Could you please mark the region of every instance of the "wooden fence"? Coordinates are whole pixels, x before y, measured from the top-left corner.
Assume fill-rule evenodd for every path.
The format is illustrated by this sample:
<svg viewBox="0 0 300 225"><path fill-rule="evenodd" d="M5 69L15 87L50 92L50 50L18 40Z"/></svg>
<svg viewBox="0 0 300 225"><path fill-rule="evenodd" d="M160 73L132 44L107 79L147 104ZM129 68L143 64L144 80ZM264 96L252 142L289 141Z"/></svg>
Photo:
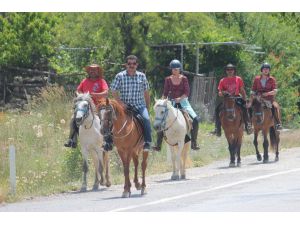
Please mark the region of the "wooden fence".
<svg viewBox="0 0 300 225"><path fill-rule="evenodd" d="M216 79L213 73L209 73L209 76L201 75L196 75L194 76L191 90L190 102L195 111L200 115L203 121L211 121L214 119L215 105L217 93L216 87L217 89Z"/></svg>

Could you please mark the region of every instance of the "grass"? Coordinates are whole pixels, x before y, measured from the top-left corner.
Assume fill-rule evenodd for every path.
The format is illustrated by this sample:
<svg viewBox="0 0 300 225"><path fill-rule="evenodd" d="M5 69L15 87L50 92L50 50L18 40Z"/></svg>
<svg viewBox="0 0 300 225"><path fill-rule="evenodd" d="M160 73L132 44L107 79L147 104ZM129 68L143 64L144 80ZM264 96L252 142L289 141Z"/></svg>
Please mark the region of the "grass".
<svg viewBox="0 0 300 225"><path fill-rule="evenodd" d="M40 97L32 100L30 111L19 113L0 113L0 202L14 202L23 199L31 198L35 196L48 195L80 189L81 184L81 160L80 149L68 149L62 146L68 136L69 128L69 122L72 112L72 96L66 93L62 87L50 87L43 90ZM190 151L188 167L197 167L205 165L215 160L220 159L229 158L229 154L227 148L227 143L224 135L220 138L208 134L213 129L213 125L208 123L201 123L198 139L201 147L200 151ZM164 144L161 152L151 152L148 161L147 175L171 171L171 165L168 160L166 146ZM9 194L9 179L8 148L12 143L16 149L17 179L17 190L15 195ZM116 150L111 152L111 177L112 184L119 184L123 183L123 170L122 165ZM300 130L292 130L281 134L281 150L296 146L300 146ZM252 143L252 136L245 135L242 147L242 155L253 154L255 153ZM93 167L90 162L90 170L88 182L90 188L93 185L94 175Z"/></svg>

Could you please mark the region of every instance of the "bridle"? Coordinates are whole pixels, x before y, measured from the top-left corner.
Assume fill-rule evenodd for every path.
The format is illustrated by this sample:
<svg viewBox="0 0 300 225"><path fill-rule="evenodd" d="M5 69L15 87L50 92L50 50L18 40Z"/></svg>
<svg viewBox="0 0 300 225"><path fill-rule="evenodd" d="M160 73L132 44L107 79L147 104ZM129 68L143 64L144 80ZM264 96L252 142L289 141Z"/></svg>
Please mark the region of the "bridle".
<svg viewBox="0 0 300 225"><path fill-rule="evenodd" d="M92 109L91 104L89 101L85 100L83 101L86 101L88 103L87 106L88 107L78 108L78 103L77 103L74 111L74 118L76 118L77 111L78 112L83 112L83 117L80 123L77 123L76 121L77 126L81 126L85 119L89 116L91 110L92 114L92 118L93 116L92 122L89 128L86 128L88 127L84 126L85 129L90 129L92 127L94 120L95 117Z"/></svg>
<svg viewBox="0 0 300 225"><path fill-rule="evenodd" d="M121 136L116 136L116 135L121 133L126 126L126 125L128 122L128 120L125 121L120 129L116 132L114 132L114 130L113 121L117 119L115 110L113 106L109 104L110 105L100 107L99 112L100 124L102 124L102 122L107 121L108 127L108 129L105 129L103 132L103 136L110 136L114 133L115 133L114 138L123 138L127 136L132 132L133 128L133 123L132 124L130 131L126 134ZM102 118L103 113L100 111L102 111L105 110L105 114L109 114L108 118ZM131 121L133 122L133 115L131 117Z"/></svg>
<svg viewBox="0 0 300 225"><path fill-rule="evenodd" d="M169 109L167 103L166 105L162 104L163 105L156 105L156 107L159 107L164 108L164 112L162 117L155 117L155 121L158 121L160 125L160 130L157 131L163 131L161 132L167 131L171 126L172 128L172 126L177 119L178 115L178 110L179 110L177 107L177 114L175 118L172 122L168 127L166 127L167 123L166 125L166 121L169 111Z"/></svg>

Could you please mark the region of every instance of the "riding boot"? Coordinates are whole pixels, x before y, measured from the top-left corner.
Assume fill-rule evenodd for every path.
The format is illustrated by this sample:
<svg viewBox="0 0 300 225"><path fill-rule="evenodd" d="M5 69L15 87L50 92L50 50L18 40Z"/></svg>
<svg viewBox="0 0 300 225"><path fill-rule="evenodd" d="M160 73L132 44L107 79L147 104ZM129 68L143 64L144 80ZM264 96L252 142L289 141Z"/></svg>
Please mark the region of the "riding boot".
<svg viewBox="0 0 300 225"><path fill-rule="evenodd" d="M215 127L214 131L213 131L210 133L219 137L221 136L221 123L219 114L220 112L220 105L216 108L215 113Z"/></svg>
<svg viewBox="0 0 300 225"><path fill-rule="evenodd" d="M157 132L157 136L156 145L151 147L153 148L152 149L155 151L161 151L161 147L163 139L163 131L159 131Z"/></svg>
<svg viewBox="0 0 300 225"><path fill-rule="evenodd" d="M70 130L69 137L68 141L63 145L66 147L76 148L77 146L77 142L79 130L77 126L74 118L72 118L70 124Z"/></svg>
<svg viewBox="0 0 300 225"><path fill-rule="evenodd" d="M191 134L191 148L194 150L199 150L200 148L198 144L197 143L197 138L198 134L199 124L198 120L196 118L194 119L193 120Z"/></svg>
<svg viewBox="0 0 300 225"><path fill-rule="evenodd" d="M283 129L281 124L280 113L279 115L279 110L273 106L272 107L272 112L274 117L275 123L275 129L277 130L281 130Z"/></svg>
<svg viewBox="0 0 300 225"><path fill-rule="evenodd" d="M252 129L252 123L251 123L247 108L246 109L243 105L242 107L243 115L245 126L246 133L249 135L253 132Z"/></svg>
<svg viewBox="0 0 300 225"><path fill-rule="evenodd" d="M111 151L113 148L113 140L112 135L106 135L104 136L104 140L103 149L106 151Z"/></svg>

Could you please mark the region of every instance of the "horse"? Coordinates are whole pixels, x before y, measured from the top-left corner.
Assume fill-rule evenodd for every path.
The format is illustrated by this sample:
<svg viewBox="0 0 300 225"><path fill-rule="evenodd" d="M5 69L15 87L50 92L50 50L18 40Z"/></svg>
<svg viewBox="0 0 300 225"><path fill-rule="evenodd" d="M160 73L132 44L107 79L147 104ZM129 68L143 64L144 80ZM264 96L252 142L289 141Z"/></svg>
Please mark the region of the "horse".
<svg viewBox="0 0 300 225"><path fill-rule="evenodd" d="M91 153L95 169L95 179L93 187L93 190L97 190L99 185L106 185L106 187L111 186L110 178L109 155L103 151L102 147L103 143L103 137L100 133L100 120L96 112L96 108L94 103L88 92L84 94L78 94L74 101L75 105L74 117L76 124L79 128L79 137L81 148L81 153L83 157L83 178L82 185L80 191L84 193L87 189L87 183L88 161L88 154ZM104 180L103 172L105 168L105 178Z"/></svg>
<svg viewBox="0 0 300 225"><path fill-rule="evenodd" d="M280 140L279 133L275 128L274 117L272 114L272 103L264 99L259 95L255 95L253 100L252 107L252 121L254 128L254 138L253 143L255 147L257 160L260 161L262 160L261 154L259 152L258 147L258 143L257 139L259 131L262 131L263 139L263 149L264 147L263 163L267 163L269 161L268 150L269 145L268 136L269 132L270 142L271 142L272 150L275 150L275 161L279 161L279 144Z"/></svg>
<svg viewBox="0 0 300 225"><path fill-rule="evenodd" d="M230 153L230 162L229 167L235 167L235 160L237 160L237 162L236 166L240 168L241 164L240 151L242 142L243 134L243 124L242 111L236 104L236 99L237 97L226 94L225 96L224 94L224 99L222 109L220 112L220 117L221 125L224 131L228 144L228 149Z"/></svg>
<svg viewBox="0 0 300 225"><path fill-rule="evenodd" d="M173 173L170 180L179 180L179 169L180 171L180 179L186 179L186 173L185 169L186 165L188 151L190 147L191 142L189 141L185 144L185 137L188 132L188 126L185 119L183 114L180 109L177 109L172 106L171 102L166 99L155 100L154 110L155 114L155 120L153 126L155 130L159 131L163 131L164 137L168 145L168 149L171 151L172 159Z"/></svg>
<svg viewBox="0 0 300 225"><path fill-rule="evenodd" d="M123 166L124 177L125 179L124 186L124 190L122 194L122 198L127 198L131 196L131 184L129 175L130 171L130 167L131 159L133 159L134 167L135 168L134 179L135 186L137 190L141 190L141 195L146 194L146 184L145 179L147 164L148 152L143 151L144 140L143 137L143 128L134 115L115 100L113 99L106 99L106 101L100 101L98 106L98 110L100 118L101 127L100 130L102 135L107 136L112 135L117 151L121 159ZM142 152L142 184L139 183L138 177L139 155Z"/></svg>

